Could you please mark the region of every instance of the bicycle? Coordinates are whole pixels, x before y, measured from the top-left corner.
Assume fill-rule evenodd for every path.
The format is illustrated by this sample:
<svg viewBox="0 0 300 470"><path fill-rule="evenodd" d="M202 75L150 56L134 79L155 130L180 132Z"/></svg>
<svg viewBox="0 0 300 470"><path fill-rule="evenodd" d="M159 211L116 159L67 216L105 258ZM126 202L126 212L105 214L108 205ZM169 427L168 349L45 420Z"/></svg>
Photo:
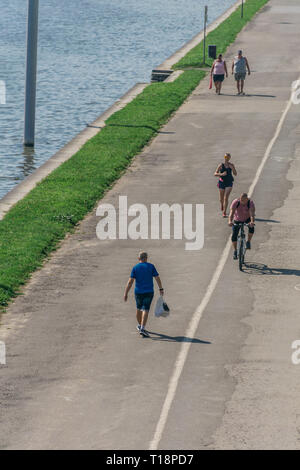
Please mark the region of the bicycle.
<svg viewBox="0 0 300 470"><path fill-rule="evenodd" d="M240 271L243 271L243 264L245 264L245 254L247 250L246 243L246 236L245 232L244 227L247 226L249 227L250 223L249 223L242 222L235 225L240 225L240 228L237 241L237 250L238 254L239 266Z"/></svg>

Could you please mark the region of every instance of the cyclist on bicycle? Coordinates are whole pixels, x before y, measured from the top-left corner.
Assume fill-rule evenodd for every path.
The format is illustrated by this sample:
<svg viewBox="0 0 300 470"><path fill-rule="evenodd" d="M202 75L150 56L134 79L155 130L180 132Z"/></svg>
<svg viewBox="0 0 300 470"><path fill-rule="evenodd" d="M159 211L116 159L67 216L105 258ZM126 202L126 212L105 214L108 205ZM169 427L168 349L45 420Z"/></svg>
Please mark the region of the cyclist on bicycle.
<svg viewBox="0 0 300 470"><path fill-rule="evenodd" d="M253 201L249 199L247 194L243 193L240 198L233 201L231 205L228 225L232 227L232 241L234 250L233 259L237 259L237 239L240 228L241 223L249 224L248 229L248 240L246 244L247 249L251 249L251 240L253 236L254 232L255 218L255 206Z"/></svg>

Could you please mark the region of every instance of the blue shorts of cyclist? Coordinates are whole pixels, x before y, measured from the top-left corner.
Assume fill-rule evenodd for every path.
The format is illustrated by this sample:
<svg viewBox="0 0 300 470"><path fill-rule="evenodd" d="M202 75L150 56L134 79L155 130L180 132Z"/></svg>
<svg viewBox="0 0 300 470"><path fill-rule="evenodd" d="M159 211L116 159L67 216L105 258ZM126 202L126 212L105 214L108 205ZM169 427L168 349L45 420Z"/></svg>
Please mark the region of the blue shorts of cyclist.
<svg viewBox="0 0 300 470"><path fill-rule="evenodd" d="M232 242L236 242L240 228L240 227L243 222L241 222L234 220L234 224L232 227L232 239L231 237ZM248 227L249 231L249 233L253 234L255 230L254 227ZM249 218L243 223L245 223L249 224L251 221L251 219Z"/></svg>
<svg viewBox="0 0 300 470"><path fill-rule="evenodd" d="M145 311L149 311L151 306L152 301L154 294L155 293L152 292L148 293L143 293L139 294L135 293L136 307L138 310Z"/></svg>

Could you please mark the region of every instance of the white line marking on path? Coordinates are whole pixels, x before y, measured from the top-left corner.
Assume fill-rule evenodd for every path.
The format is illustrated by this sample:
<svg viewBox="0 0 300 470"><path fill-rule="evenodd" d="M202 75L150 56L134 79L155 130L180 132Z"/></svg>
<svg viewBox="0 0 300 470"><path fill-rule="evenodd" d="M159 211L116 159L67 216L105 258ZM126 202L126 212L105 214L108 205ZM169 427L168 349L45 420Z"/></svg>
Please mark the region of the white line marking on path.
<svg viewBox="0 0 300 470"><path fill-rule="evenodd" d="M150 443L149 450L157 450L167 421L169 412L176 393L180 377L182 372L191 346L191 342L187 343L182 343L182 345L175 364L172 375L170 379L166 396L156 428L153 439ZM224 249L220 260L209 284L206 292L200 304L193 315L189 325L185 334L186 337L194 338L202 315L216 287L221 274L223 270L229 254L231 246L231 238L230 236ZM280 133L287 115L292 104L293 92L290 98L279 122L277 126L276 131L267 148L263 158L257 170L256 174L247 194L251 197L251 196L260 177L266 162L277 139Z"/></svg>

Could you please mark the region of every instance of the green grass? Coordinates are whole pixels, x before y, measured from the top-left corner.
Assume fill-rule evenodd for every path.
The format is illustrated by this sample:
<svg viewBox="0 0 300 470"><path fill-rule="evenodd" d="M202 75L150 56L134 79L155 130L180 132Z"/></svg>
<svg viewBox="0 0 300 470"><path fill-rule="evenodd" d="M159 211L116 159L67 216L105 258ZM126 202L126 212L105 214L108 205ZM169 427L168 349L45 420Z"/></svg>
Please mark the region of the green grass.
<svg viewBox="0 0 300 470"><path fill-rule="evenodd" d="M198 84L205 74L201 71L192 70L184 73L175 82L152 84L123 109L111 116L106 122L107 126L86 144L70 159L64 163L42 181L24 198L11 209L0 223L0 305L5 306L12 297L16 296L21 285L25 283L33 271L42 265L44 259L87 213L92 210L96 203L110 186L119 178L130 162L157 133L161 127L179 107Z"/></svg>
<svg viewBox="0 0 300 470"><path fill-rule="evenodd" d="M269 0L247 0L244 4L244 16L242 20L241 15L241 6L213 31L207 35L206 44L206 64L212 66L213 60L208 58L208 44L217 45L217 54L224 54L229 45L233 43L239 33L242 29L253 17ZM202 41L177 63L173 67L173 69L183 69L189 67L199 67L203 62L203 41Z"/></svg>
<svg viewBox="0 0 300 470"><path fill-rule="evenodd" d="M107 190L122 174L132 160L158 132L161 127L180 106L205 76L206 72L199 70L187 70L172 83L151 84L147 88L122 110L117 112L106 121L107 126L83 146L79 151L42 181L23 199L13 206L0 222L0 306L6 306L11 299L19 294L20 288L29 278L32 272L42 265L44 260L58 245L68 232L72 232L75 226L87 213L91 211ZM208 43L216 43L222 50L233 41L237 33L241 28L267 0L248 0L245 6L245 21L238 20L238 13L235 13L221 25L215 33L211 33ZM201 50L201 45L188 54L180 63L190 66L198 64Z"/></svg>

